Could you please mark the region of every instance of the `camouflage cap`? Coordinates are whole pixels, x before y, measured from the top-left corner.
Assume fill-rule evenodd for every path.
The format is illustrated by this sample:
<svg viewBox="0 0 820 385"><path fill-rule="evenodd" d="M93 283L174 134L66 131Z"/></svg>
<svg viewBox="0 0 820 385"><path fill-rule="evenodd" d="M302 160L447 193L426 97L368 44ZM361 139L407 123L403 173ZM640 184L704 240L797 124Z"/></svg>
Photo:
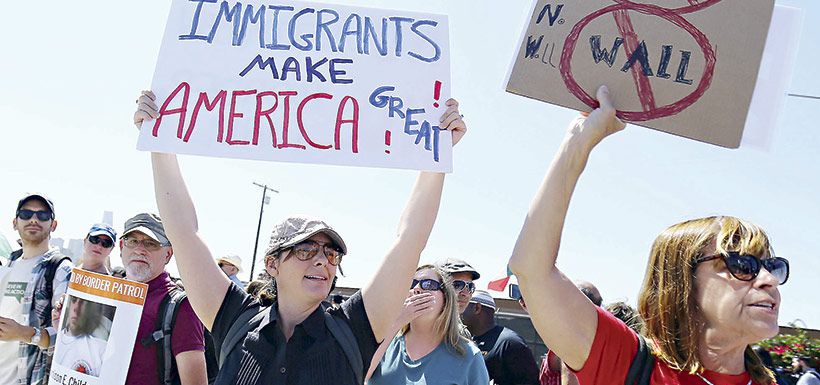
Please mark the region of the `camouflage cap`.
<svg viewBox="0 0 820 385"><path fill-rule="evenodd" d="M331 227L323 221L317 219L300 216L294 216L286 219L275 226L271 234L271 238L265 256L292 246L309 238L319 233L323 233L329 236L336 246L340 248L343 254L347 255L347 248L341 236Z"/></svg>

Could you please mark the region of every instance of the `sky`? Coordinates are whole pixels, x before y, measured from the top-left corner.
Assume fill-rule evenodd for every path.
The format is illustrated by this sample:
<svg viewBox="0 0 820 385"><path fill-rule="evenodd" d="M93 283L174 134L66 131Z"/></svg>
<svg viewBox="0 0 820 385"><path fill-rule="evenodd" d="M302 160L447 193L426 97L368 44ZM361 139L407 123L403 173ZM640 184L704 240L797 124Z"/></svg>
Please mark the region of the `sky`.
<svg viewBox="0 0 820 385"><path fill-rule="evenodd" d="M140 212L156 212L149 154L136 150L137 131L131 121L138 90L149 88L164 30L168 1L117 2L89 0L82 2L57 2L36 10L27 1L5 4L0 63L0 133L0 212L8 216L0 231L11 239L15 204L27 191L42 191L54 200L59 223L53 237L82 238L92 223L100 221L105 210L113 211L117 230L128 217ZM820 330L820 307L817 300L820 240L820 133L814 113L820 106L819 100L788 97L768 148L745 146L733 151L631 125L596 148L577 188L567 218L558 265L569 277L595 282L607 302L622 300L635 304L652 240L667 226L691 218L722 214L743 217L764 227L773 240L776 253L791 260L792 275L782 288L781 325L793 322ZM445 14L449 16L453 97L458 98L470 132L454 151L454 172L447 176L438 220L421 260L428 263L446 257L464 258L482 273L478 286L505 275L505 267L531 200L575 112L504 92L503 82L530 9L530 2L349 0L330 3ZM180 163L197 209L201 231L213 254L237 253L243 260L245 280L250 269L262 190L252 183L266 184L279 191L265 208L259 247L263 251L273 225L289 214L302 213L322 217L343 235L349 248L339 285L359 287L370 279L394 238L399 217L416 176L414 171L342 167L181 156ZM820 2L809 0L777 0L778 4L802 8L804 19L790 93L820 96L820 84L815 71L820 55L816 48L820 32ZM118 251L113 251L113 263L119 265Z"/></svg>

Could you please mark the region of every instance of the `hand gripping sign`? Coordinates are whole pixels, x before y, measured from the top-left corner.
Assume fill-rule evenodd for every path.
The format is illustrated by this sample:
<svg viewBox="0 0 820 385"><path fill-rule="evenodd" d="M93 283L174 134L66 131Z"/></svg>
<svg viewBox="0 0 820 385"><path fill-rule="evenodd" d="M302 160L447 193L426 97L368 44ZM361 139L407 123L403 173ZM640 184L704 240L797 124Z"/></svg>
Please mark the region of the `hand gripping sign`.
<svg viewBox="0 0 820 385"><path fill-rule="evenodd" d="M627 121L666 132L730 148L739 147L755 84L775 0L658 0L654 1L600 0L577 2L538 0L535 4L530 22L527 26L507 83L507 91L575 109L587 111L598 106L593 97L597 85L607 84L617 100L618 116Z"/></svg>
<svg viewBox="0 0 820 385"><path fill-rule="evenodd" d="M446 16L295 1L281 1L173 0L152 85L161 115L156 121L144 124L138 146L141 150L249 159L442 171L451 172L451 136L437 125L450 91L448 24Z"/></svg>

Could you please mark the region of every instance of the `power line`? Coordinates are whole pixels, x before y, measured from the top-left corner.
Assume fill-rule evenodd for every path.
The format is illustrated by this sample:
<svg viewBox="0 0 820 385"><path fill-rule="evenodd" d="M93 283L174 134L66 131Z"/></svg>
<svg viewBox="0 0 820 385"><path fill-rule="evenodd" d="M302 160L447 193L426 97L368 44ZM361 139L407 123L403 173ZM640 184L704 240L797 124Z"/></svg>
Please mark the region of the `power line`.
<svg viewBox="0 0 820 385"><path fill-rule="evenodd" d="M811 99L820 100L820 96L814 96L808 95L796 94L788 93L787 95L789 96L803 98Z"/></svg>

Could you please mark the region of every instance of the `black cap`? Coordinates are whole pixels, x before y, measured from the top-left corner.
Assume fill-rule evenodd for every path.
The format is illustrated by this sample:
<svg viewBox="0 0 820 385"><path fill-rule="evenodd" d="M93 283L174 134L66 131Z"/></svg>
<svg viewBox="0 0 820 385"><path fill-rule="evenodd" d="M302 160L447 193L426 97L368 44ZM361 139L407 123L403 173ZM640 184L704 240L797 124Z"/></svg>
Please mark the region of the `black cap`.
<svg viewBox="0 0 820 385"><path fill-rule="evenodd" d="M49 198L42 194L28 194L19 201L16 210L19 211L24 204L30 200L35 199L43 203L49 210L53 214L55 214L54 205L52 201Z"/></svg>
<svg viewBox="0 0 820 385"><path fill-rule="evenodd" d="M154 214L142 213L128 219L125 223L124 230L121 237L124 238L131 232L138 231L155 240L163 246L172 246L166 235L160 217Z"/></svg>
<svg viewBox="0 0 820 385"><path fill-rule="evenodd" d="M446 272L451 275L455 273L466 272L471 274L473 280L477 280L480 278L480 274L470 265L466 262L462 260L454 258L447 258L446 260L440 261L436 264Z"/></svg>

